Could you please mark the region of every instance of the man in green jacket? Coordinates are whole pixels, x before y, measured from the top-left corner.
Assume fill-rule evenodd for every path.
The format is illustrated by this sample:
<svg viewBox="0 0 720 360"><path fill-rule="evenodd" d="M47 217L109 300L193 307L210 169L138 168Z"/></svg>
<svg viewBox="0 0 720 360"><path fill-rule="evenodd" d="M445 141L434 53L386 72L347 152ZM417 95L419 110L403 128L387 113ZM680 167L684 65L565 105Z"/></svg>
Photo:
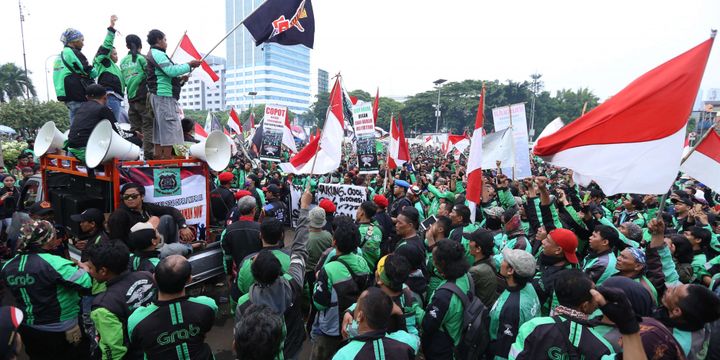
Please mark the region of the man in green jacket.
<svg viewBox="0 0 720 360"><path fill-rule="evenodd" d="M180 108L178 102L181 87L188 77L183 75L202 64L200 60L192 60L186 64L175 64L166 53L167 45L167 39L162 31L154 29L148 33L147 41L152 46L147 56L147 66L146 71L149 94L149 99L155 118L153 131L154 159L170 159L173 155L173 145L182 144L184 140L179 112Z"/></svg>
<svg viewBox="0 0 720 360"><path fill-rule="evenodd" d="M114 27L118 16L112 15L106 36L102 45L99 47L94 59L94 66L98 71L97 83L106 89L108 97L107 105L112 111L116 119L120 119L123 111L122 103L124 96L125 85L123 76L120 69L117 65L118 57L117 52L113 44L116 31Z"/></svg>
<svg viewBox="0 0 720 360"><path fill-rule="evenodd" d="M68 28L63 33L60 40L63 42L64 47L54 63L53 70L53 80L56 94L58 101L65 103L69 110L70 124L72 125L75 113L83 101L86 101L85 94L85 88L90 84L94 83L93 78L98 76L98 70L88 63L87 59L81 52L84 45L84 37L82 33L76 29Z"/></svg>
<svg viewBox="0 0 720 360"><path fill-rule="evenodd" d="M142 49L142 41L137 35L131 34L126 37L126 45L129 50L129 54L122 59L120 64L120 68L125 85L129 104L128 118L131 125L131 132L135 133L140 132L144 135L142 141L145 159L152 159L153 149L152 143L153 125L153 117L146 104L147 98L147 78L146 74L147 60L141 53Z"/></svg>

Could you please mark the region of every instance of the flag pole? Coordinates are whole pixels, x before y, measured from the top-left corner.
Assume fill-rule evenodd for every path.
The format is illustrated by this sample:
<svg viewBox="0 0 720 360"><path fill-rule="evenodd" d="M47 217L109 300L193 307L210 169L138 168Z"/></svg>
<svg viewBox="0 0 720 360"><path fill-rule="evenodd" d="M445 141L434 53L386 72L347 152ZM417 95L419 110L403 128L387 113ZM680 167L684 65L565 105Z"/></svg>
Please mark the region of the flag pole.
<svg viewBox="0 0 720 360"><path fill-rule="evenodd" d="M588 102L586 100L583 105L582 112L581 111L581 116L585 116L583 115L585 114Z"/></svg>
<svg viewBox="0 0 720 360"><path fill-rule="evenodd" d="M172 59L176 51L179 47L180 43L181 43L183 38L184 38L187 32L187 30L185 30L182 37L181 37L173 51L170 57Z"/></svg>
<svg viewBox="0 0 720 360"><path fill-rule="evenodd" d="M248 15L241 21L233 27L230 31L226 33L227 34L205 54L201 59L201 61L203 61L221 44L236 30L250 17L255 14L258 10L264 6L266 2L264 2L258 6Z"/></svg>

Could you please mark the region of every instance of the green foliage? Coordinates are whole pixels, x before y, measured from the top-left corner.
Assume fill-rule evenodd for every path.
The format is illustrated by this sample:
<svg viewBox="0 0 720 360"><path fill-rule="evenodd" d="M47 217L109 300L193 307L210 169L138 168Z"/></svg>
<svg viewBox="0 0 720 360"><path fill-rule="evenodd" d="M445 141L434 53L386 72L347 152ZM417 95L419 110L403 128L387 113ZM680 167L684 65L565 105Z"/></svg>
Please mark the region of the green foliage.
<svg viewBox="0 0 720 360"><path fill-rule="evenodd" d="M374 97L367 92L363 90L355 90L348 92L348 95L357 97L358 99L363 101L368 102L372 101Z"/></svg>
<svg viewBox="0 0 720 360"><path fill-rule="evenodd" d="M13 99L8 102L0 104L0 123L11 127L16 130L25 129L37 129L43 125L46 121L54 121L60 131L66 131L69 127L69 111L64 104L56 101L42 102L34 100L25 100Z"/></svg>
<svg viewBox="0 0 720 360"><path fill-rule="evenodd" d="M0 66L0 103L4 103L12 99L26 97L26 86L33 97L37 94L30 78L27 77L24 70L12 63L7 63ZM28 75L32 72L28 71Z"/></svg>
<svg viewBox="0 0 720 360"><path fill-rule="evenodd" d="M14 166L17 162L18 156L26 149L28 145L26 141L16 141L3 141L1 146L2 146L3 159L8 165Z"/></svg>
<svg viewBox="0 0 720 360"><path fill-rule="evenodd" d="M185 118L189 118L202 125L204 125L207 115L208 111L206 110L183 110Z"/></svg>

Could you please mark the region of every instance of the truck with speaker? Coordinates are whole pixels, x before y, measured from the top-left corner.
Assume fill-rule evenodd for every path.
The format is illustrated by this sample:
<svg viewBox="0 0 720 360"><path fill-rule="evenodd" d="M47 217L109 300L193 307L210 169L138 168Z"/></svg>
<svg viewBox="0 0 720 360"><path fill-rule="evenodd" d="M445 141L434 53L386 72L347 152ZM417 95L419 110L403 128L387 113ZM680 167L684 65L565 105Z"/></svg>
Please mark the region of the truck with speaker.
<svg viewBox="0 0 720 360"><path fill-rule="evenodd" d="M210 170L221 171L228 165L231 155L231 149L226 135L219 131L212 132L205 141L191 146L188 157L165 160L144 160L139 147L126 140L113 130L109 121L103 120L95 128L89 137L85 163L72 156L64 154L63 147L68 135L60 132L53 122L48 122L39 130L35 143L35 153L40 159L40 173L27 180L21 190L20 211L29 208L34 202L49 201L54 209L55 222L66 230L71 236L79 234L78 226L69 217L91 207L101 209L107 217L121 204L120 189L124 184L131 182L141 184L146 190L144 201L177 208L185 216L187 224L195 231L197 241L203 241L206 245L204 249L193 253L189 258L192 268L193 280L188 286L193 286L224 275L222 251L218 240L221 229L215 229L210 226ZM80 251L68 243L71 257L80 259Z"/></svg>

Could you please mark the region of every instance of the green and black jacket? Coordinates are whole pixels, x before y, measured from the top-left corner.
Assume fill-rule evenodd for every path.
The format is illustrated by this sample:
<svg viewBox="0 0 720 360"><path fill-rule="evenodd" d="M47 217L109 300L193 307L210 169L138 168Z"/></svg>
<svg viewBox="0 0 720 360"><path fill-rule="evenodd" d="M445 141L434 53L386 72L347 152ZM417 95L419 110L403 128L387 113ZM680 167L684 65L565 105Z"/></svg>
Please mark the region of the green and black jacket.
<svg viewBox="0 0 720 360"><path fill-rule="evenodd" d="M387 334L382 330L365 333L353 338L349 339L346 344L334 355L333 360L392 360L415 359L418 348L418 341L417 336L401 331Z"/></svg>
<svg viewBox="0 0 720 360"><path fill-rule="evenodd" d="M147 93L147 77L146 72L147 64L147 60L144 55L138 53L134 61L132 54L129 54L120 61L120 68L123 81L126 87L128 100L131 102L140 101L145 101Z"/></svg>
<svg viewBox="0 0 720 360"><path fill-rule="evenodd" d="M93 82L93 78L97 77L99 72L89 64L87 58L83 55L81 51L69 46L65 46L54 63L53 70L53 80L56 94L58 101L65 102L75 101L82 102L86 101L85 92L85 84Z"/></svg>
<svg viewBox="0 0 720 360"><path fill-rule="evenodd" d="M506 359L511 346L514 342L518 333L520 326L526 322L540 315L540 303L537 295L532 285L528 283L523 286L509 287L499 295L500 296L491 309L489 314L490 318L489 330L491 343L489 348L495 360L502 359Z"/></svg>
<svg viewBox="0 0 720 360"><path fill-rule="evenodd" d="M181 88L179 76L189 73L191 71L189 64L175 64L162 49L152 46L147 56L147 65L146 70L148 91L153 94L160 96L171 97L171 96L177 100L179 97Z"/></svg>
<svg viewBox="0 0 720 360"><path fill-rule="evenodd" d="M16 301L16 306L22 310L25 315L24 324L32 327L47 328L52 325L57 325L54 331L66 331L76 324L79 312L80 292L89 294L91 286L91 278L88 273L77 266L71 261L58 256L41 252L39 253L20 254L8 261L3 267L0 276L5 286L9 288Z"/></svg>
<svg viewBox="0 0 720 360"><path fill-rule="evenodd" d="M129 267L131 271L146 271L154 274L155 267L160 263L159 255L160 257L160 251L155 250L153 251L137 251L136 250L134 254L130 254L130 262Z"/></svg>
<svg viewBox="0 0 720 360"><path fill-rule="evenodd" d="M462 301L449 290L441 288L446 281L443 281L432 295L429 302L425 310L425 314L422 321L422 336L421 340L423 351L427 359L453 359L453 350L459 343L461 339L463 316L463 312ZM459 288L467 293L470 298L475 297L470 291L470 283L472 280L469 274L467 274L453 281Z"/></svg>
<svg viewBox="0 0 720 360"><path fill-rule="evenodd" d="M509 360L534 359L571 359L570 353L575 353L578 359L595 360L614 354L613 346L601 335L593 329L594 323L561 315L552 317L537 317L525 323L521 326L515 342L511 346L508 356Z"/></svg>
<svg viewBox="0 0 720 360"><path fill-rule="evenodd" d="M125 88L124 78L120 68L117 65L110 57L111 52L112 52L115 35L115 29L111 27L107 27L108 31L103 44L99 47L94 60L94 66L98 71L98 76L97 80L98 84L116 93L121 97L123 97Z"/></svg>
<svg viewBox="0 0 720 360"><path fill-rule="evenodd" d="M205 341L205 336L213 326L218 308L214 300L204 296L197 297L184 297L166 301L156 301L149 305L138 308L128 319L128 333L132 346L140 349L146 359L175 359L179 360L212 359L213 355L210 347Z"/></svg>
<svg viewBox="0 0 720 360"><path fill-rule="evenodd" d="M99 334L99 348L103 360L115 360L127 358L138 358L140 354L139 348L131 346L127 331L128 319L133 312L142 306L150 304L155 296L155 287L153 275L145 271L131 272L127 271L106 282L107 286L106 291L96 296L92 304L91 317Z"/></svg>
<svg viewBox="0 0 720 360"><path fill-rule="evenodd" d="M361 255L350 253L337 256L333 256L320 270L317 277L312 298L314 307L318 310L317 317L313 329L313 333L321 333L327 336L340 336L340 326L343 319L339 316L351 305L356 302L361 292L365 290L369 285L371 273L366 261ZM351 274L351 270L355 275L355 280Z"/></svg>
<svg viewBox="0 0 720 360"><path fill-rule="evenodd" d="M245 257L242 261L238 269L237 276L237 284L240 295L248 293L251 286L255 283L255 279L252 274L251 267L254 257L259 253L255 252ZM289 251L283 248L280 244L279 246L264 248L271 251L279 261L282 268L283 274L287 273L290 263L290 256Z"/></svg>

